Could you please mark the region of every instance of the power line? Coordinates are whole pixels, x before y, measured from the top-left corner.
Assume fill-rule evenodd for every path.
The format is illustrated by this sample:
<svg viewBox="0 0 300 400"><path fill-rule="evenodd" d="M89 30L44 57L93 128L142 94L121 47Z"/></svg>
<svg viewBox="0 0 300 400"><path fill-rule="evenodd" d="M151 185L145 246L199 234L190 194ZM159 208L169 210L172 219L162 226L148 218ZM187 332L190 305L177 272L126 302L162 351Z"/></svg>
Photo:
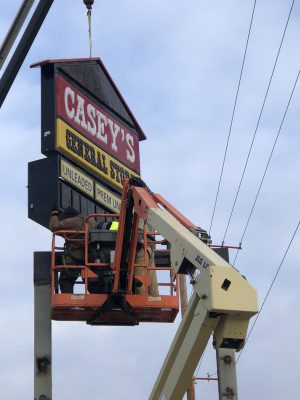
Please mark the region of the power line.
<svg viewBox="0 0 300 400"><path fill-rule="evenodd" d="M269 158L262 177L258 190L256 195L245 227L242 236L240 240L240 244L241 246L245 235L250 221L257 201L258 197L264 181L269 165L275 149L283 124L285 120L286 115L290 105L291 100L293 96L298 80L300 74L300 70L299 69L296 79L291 93L282 119L280 126L273 145ZM239 253L239 248L236 253L233 265L234 266L238 255Z"/></svg>
<svg viewBox="0 0 300 400"><path fill-rule="evenodd" d="M269 295L277 277L280 271L285 259L288 252L291 246L300 224L300 219L294 231L286 250L277 270L269 288L264 299L262 304L249 333L245 341L245 345L246 344L255 326L260 315ZM236 363L238 362L240 358L244 348L243 348L239 354Z"/></svg>
<svg viewBox="0 0 300 400"><path fill-rule="evenodd" d="M204 357L207 347L204 349L204 350L199 362L197 370L195 376L197 377L201 366L203 361Z"/></svg>
<svg viewBox="0 0 300 400"><path fill-rule="evenodd" d="M240 88L243 71L247 52L250 35L251 32L254 15L256 4L256 0L254 2L251 18L250 24L248 32L246 44L243 58L242 65L239 78L237 90L235 98L233 110L229 129L224 156L221 169L216 196L214 204L212 216L209 230L209 234L210 234L213 223L216 207L219 195L220 188L224 169L225 162L226 160L228 147L232 129L233 122L235 114L236 106Z"/></svg>
<svg viewBox="0 0 300 400"><path fill-rule="evenodd" d="M282 267L284 262L287 255L299 228L300 224L300 219L294 231L287 247L285 251L281 261L267 292L264 298L263 302L257 315L246 339L245 342L244 346L240 352L237 358L236 363L237 364L244 350L245 346L249 339L253 331L259 317L270 294L272 288ZM217 372L214 373L209 376L213 376L217 374Z"/></svg>
<svg viewBox="0 0 300 400"><path fill-rule="evenodd" d="M293 0L290 9L281 40L280 44L275 61L269 81L260 112L259 116L249 150L241 177L236 194L232 208L230 214L225 231L223 239L224 243L228 230L238 197L244 177L245 173L253 146L261 119L264 108L274 74L277 64L280 53L287 29L289 23L295 0Z"/></svg>

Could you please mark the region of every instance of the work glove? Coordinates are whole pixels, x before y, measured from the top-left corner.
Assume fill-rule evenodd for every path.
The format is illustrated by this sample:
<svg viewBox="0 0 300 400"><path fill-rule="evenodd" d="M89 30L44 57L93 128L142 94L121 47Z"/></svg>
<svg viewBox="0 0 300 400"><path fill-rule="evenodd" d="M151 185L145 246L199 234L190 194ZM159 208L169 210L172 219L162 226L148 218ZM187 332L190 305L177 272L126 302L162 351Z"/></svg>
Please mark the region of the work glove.
<svg viewBox="0 0 300 400"><path fill-rule="evenodd" d="M58 206L54 205L51 211L51 216L55 216L54 215L58 216L59 212L58 213L57 207Z"/></svg>

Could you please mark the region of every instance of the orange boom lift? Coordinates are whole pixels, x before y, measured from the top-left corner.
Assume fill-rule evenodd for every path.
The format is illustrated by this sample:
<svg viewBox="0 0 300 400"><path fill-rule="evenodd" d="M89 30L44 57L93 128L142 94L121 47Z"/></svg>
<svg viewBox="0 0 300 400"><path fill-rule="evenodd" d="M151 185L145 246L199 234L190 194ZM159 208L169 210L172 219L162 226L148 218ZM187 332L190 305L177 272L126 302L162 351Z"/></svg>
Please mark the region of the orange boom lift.
<svg viewBox="0 0 300 400"><path fill-rule="evenodd" d="M162 207L169 211L181 224L196 234L200 230L158 194L153 194L141 179L134 179L124 181L120 213L107 215L119 221L119 231L111 231L97 230L89 232L87 222L84 231L58 231L53 233L51 268L51 284L52 298L51 305L52 319L57 320L82 321L92 325L135 325L141 322L173 322L179 310L179 300L178 279L170 265L170 250L167 242L157 230L147 230L147 218L149 209ZM62 262L63 249L56 244L58 236L63 236L66 241L74 241L85 247L85 265L68 265L67 268L80 268L82 280L75 283L76 293L59 293L57 281L59 271L67 267ZM157 266L149 268L145 255L143 264L135 264L138 238L141 222L143 227L143 238L144 254L147 255L147 246L153 246ZM109 263L103 263L99 259L91 260L90 251L92 247L97 248L108 244L115 249L115 258ZM110 272L106 276L107 286L103 293L89 293L88 289L90 282L97 280L104 268ZM159 296L149 295L148 290L150 283L150 270L155 270L158 276L158 282ZM135 294L135 288L137 284L145 286L144 294ZM144 269L144 273L135 276L136 267ZM102 216L99 214L91 214L87 218ZM79 285L82 289L77 294Z"/></svg>

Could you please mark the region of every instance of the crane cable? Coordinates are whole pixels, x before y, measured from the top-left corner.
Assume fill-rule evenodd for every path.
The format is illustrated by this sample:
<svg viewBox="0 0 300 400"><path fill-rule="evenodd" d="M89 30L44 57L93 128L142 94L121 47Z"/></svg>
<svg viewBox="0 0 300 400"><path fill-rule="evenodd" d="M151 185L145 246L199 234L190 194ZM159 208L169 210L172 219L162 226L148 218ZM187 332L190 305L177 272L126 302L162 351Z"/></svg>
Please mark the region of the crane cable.
<svg viewBox="0 0 300 400"><path fill-rule="evenodd" d="M241 238L240 241L240 248L241 248L243 240L250 222L256 203L261 189L268 169L269 165L275 149L278 139L282 129L283 124L285 120L286 116L288 110L295 90L298 80L300 74L300 70L299 69L296 79L291 93L282 119L281 123L274 142L270 155L263 174L260 184L253 203L248 219ZM239 249L238 249L235 255L235 257L234 261L232 265L234 266L240 249Z"/></svg>
<svg viewBox="0 0 300 400"><path fill-rule="evenodd" d="M294 231L286 250L277 270L268 290L262 304L258 313L256 317L249 333L246 338L245 343L246 344L255 326L260 315L269 295L277 277L281 269L287 255L295 237L297 232L300 225L300 219ZM238 362L244 349L244 346L239 355L236 362L237 363Z"/></svg>
<svg viewBox="0 0 300 400"><path fill-rule="evenodd" d="M244 177L245 173L253 146L261 119L264 108L274 74L277 64L280 53L287 29L289 23L295 0L293 0L290 9L289 13L280 44L275 61L269 81L260 112L259 116L254 133L250 146L246 160L237 191L227 224L222 242L224 243L235 207Z"/></svg>
<svg viewBox="0 0 300 400"><path fill-rule="evenodd" d="M239 78L234 104L231 120L226 144L224 156L221 169L218 185L216 196L213 209L209 231L209 235L210 235L213 223L216 207L219 195L220 188L224 169L225 161L226 161L227 153L228 148L231 134L236 107L243 73L246 56L248 47L249 40L251 32L254 15L256 4L256 0L254 2L251 18L250 24L247 37L245 49L243 57L242 65Z"/></svg>
<svg viewBox="0 0 300 400"><path fill-rule="evenodd" d="M92 6L94 2L94 0L83 0L83 1L87 8L88 25L89 41L89 55L90 59L92 56L92 35L91 28L92 20L91 16L92 10Z"/></svg>

